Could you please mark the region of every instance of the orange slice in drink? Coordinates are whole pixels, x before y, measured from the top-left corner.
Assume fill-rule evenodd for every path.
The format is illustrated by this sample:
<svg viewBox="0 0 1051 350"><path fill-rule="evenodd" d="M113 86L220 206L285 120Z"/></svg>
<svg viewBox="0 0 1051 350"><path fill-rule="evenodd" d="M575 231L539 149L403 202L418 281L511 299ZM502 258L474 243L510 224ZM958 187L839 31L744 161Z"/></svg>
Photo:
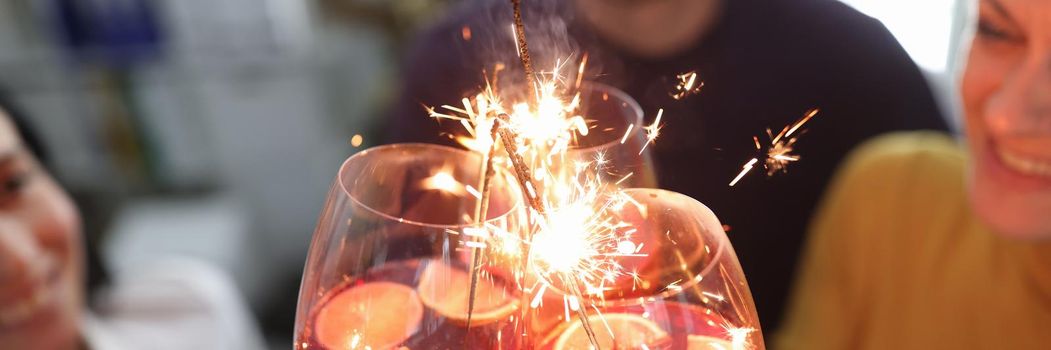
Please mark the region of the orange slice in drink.
<svg viewBox="0 0 1051 350"><path fill-rule="evenodd" d="M733 350L734 348L731 342L721 338L701 335L687 335L687 350Z"/></svg>
<svg viewBox="0 0 1051 350"><path fill-rule="evenodd" d="M459 323L465 323L468 317L468 311L470 283L470 276L467 271L453 267L438 260L431 260L426 266L417 286L417 292L423 304L450 320ZM491 323L507 317L516 311L519 305L518 298L490 277L483 274L478 278L471 326Z"/></svg>
<svg viewBox="0 0 1051 350"><path fill-rule="evenodd" d="M638 315L622 313L609 313L601 315L592 315L588 317L600 349L624 350L633 349L656 349L669 344L672 340L669 334L654 322ZM592 349L592 345L582 324L578 319L574 319L559 336L553 347L554 350L585 350Z"/></svg>
<svg viewBox="0 0 1051 350"><path fill-rule="evenodd" d="M315 321L316 340L329 349L388 349L400 344L417 331L423 316L423 306L413 289L405 285L388 282L371 282L347 289L334 297L320 310Z"/></svg>

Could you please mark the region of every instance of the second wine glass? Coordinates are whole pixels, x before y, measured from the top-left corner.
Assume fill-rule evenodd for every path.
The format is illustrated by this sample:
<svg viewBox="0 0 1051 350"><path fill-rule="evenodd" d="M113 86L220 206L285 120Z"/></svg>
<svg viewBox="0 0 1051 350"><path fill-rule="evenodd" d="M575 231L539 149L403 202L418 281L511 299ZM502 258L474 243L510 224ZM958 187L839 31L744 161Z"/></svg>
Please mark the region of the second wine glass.
<svg viewBox="0 0 1051 350"><path fill-rule="evenodd" d="M418 144L398 144L368 149L350 157L341 167L314 233L301 285L295 328L295 348L300 350L381 349L405 347L413 349L518 348L519 334L515 313L520 307L517 289L501 278L486 273L478 280L471 329L466 328L468 294L469 236L476 225L474 214L478 204L479 156L475 153L442 146ZM488 214L483 223L487 228L516 232L520 194L505 171L498 170L493 180Z"/></svg>
<svg viewBox="0 0 1051 350"><path fill-rule="evenodd" d="M632 251L641 252L618 259L618 267L631 273L609 281L602 294L582 303L601 349L761 350L765 347L752 297L743 272L722 226L713 212L696 200L678 193L656 189L629 189L622 192L631 198L630 203L615 211L613 220L627 223L632 230ZM556 307L536 310L530 324L532 333L544 334L541 348L559 350L592 348L580 317L571 316L556 303Z"/></svg>

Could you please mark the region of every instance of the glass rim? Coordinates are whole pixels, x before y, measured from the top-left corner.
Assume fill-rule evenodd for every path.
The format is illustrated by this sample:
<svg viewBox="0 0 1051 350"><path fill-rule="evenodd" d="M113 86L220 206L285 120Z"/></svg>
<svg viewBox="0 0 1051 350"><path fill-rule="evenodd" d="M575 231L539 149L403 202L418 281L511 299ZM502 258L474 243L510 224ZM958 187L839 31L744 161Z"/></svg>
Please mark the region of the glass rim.
<svg viewBox="0 0 1051 350"><path fill-rule="evenodd" d="M429 148L466 156L477 156L481 158L480 154L463 149L437 144L413 142L414 143L397 143L381 145L368 148L351 155L342 163L337 174L337 181L343 194L349 198L353 204L359 206L380 217L401 223L441 229L452 229L472 226L477 223L467 223L450 225L446 224L438 224L422 222L396 217L378 210L360 200L350 192L347 185L344 181L344 175L351 164L372 153L409 148ZM506 218L518 209L522 202L519 194L511 194L515 201L505 212L481 222L486 223ZM498 176L507 175L507 170L497 166L494 173Z"/></svg>
<svg viewBox="0 0 1051 350"><path fill-rule="evenodd" d="M635 99L622 90L610 85L598 82L585 81L582 85L583 88L601 91L611 95L625 103L627 103L627 107L635 114L629 124L633 123L637 127L643 126L643 112L641 107ZM583 148L578 148L570 147L568 151L572 153L576 152L585 153L601 150L608 149L619 143L619 139L615 139L609 142Z"/></svg>
<svg viewBox="0 0 1051 350"><path fill-rule="evenodd" d="M718 245L715 250L711 255L711 263L704 266L698 274L685 283L678 285L677 290L668 289L660 293L630 298L618 298L614 299L594 298L597 306L604 307L612 307L630 305L638 303L661 299L665 299L679 294L688 288L694 287L702 282L705 277L709 275L716 265L720 258L724 255L729 242L724 232L722 238L718 240ZM697 205L705 209L714 216L714 212L704 204L697 200L684 194L668 190L656 188L629 188L622 191L629 194L636 193L656 193L684 199L688 205Z"/></svg>

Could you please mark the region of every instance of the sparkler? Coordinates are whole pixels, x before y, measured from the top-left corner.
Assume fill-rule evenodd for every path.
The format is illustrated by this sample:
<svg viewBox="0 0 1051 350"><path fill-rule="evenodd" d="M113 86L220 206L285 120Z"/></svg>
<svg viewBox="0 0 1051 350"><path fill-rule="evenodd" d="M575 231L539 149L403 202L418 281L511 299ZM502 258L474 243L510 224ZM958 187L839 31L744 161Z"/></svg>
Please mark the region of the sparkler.
<svg viewBox="0 0 1051 350"><path fill-rule="evenodd" d="M538 194L535 186L530 176L531 172L518 152L518 147L515 141L516 137L510 129L506 128L499 128L499 132L504 144L505 149L509 156L515 171L517 180L519 181L526 198L531 208L541 220L538 222L544 222L550 219L547 215L544 204ZM597 350L599 347L597 338L584 310L578 306L575 309L591 343ZM559 266L559 271L568 274L572 269L566 265L555 263L554 265ZM505 123L509 121L510 117L506 114L502 114L498 116L499 123ZM570 291L578 300L581 294L579 290L574 287ZM526 256L532 256L530 253Z"/></svg>
<svg viewBox="0 0 1051 350"><path fill-rule="evenodd" d="M470 136L457 138L460 143L479 152L483 146L489 155L483 168L491 178L494 162L510 163L533 218L533 227L526 231L536 233L523 237L489 227L485 244L472 244L472 275L468 313L470 322L477 281L484 252L483 247L493 247L492 252L518 255L525 266L546 279L541 279L530 290L537 291L532 304L536 308L547 289L559 289L571 295L564 300L565 308L576 312L593 345L597 342L585 308L580 305L585 296L601 296L606 284L628 273L615 260L622 257L640 256L641 247L630 240L630 225L612 219L612 210L623 206L630 199L614 186L608 186L594 173L608 162L601 153L593 162L577 162L573 168L563 167L559 173L552 172L556 161L564 161L564 156L579 135L586 136L588 131L586 119L575 112L580 103L579 92L570 99L563 98L558 89L560 64L556 64L549 80L538 85L538 105L533 109L528 103L516 103L510 108L503 107L503 101L490 84L473 99L462 99L463 107L442 106L440 111L434 108L427 108L432 117L459 121ZM644 126L649 144L659 136L662 109L651 126ZM497 157L497 148L502 146L506 158ZM480 196L485 198L488 187L483 184ZM476 213L478 220L484 217L484 210ZM629 174L618 180L618 184L633 174ZM514 247L523 246L525 253ZM481 131L486 127L490 128L488 133ZM535 170L530 164L539 165Z"/></svg>
<svg viewBox="0 0 1051 350"><path fill-rule="evenodd" d="M751 159L742 166L742 170L737 175L728 185L732 187L751 171L758 162L762 159L764 167L767 169L767 176L772 176L779 172L786 172L788 164L797 161L801 158L797 154L792 154L794 147L800 136L797 132L810 120L819 112L819 109L811 109L805 113L803 117L791 124L785 126L777 135L773 135L772 131L768 128L766 131L767 135L770 140L770 145L763 153L763 148L758 138L753 135L753 141L757 151L762 152L760 156Z"/></svg>
<svg viewBox="0 0 1051 350"><path fill-rule="evenodd" d="M495 171L493 164L496 148L491 146L489 151L482 163L482 168L480 172L482 176L481 195L477 203L475 215L476 224L484 223L487 215L491 191L490 187ZM482 256L482 248L477 246L472 249L472 264L470 281L467 318L466 323L468 329L471 325L476 298L478 278ZM499 129L499 124L494 122L490 134L490 138L495 140Z"/></svg>
<svg viewBox="0 0 1051 350"><path fill-rule="evenodd" d="M502 146L508 158L499 161L510 161L529 205L539 218L546 217L546 209L541 197L542 188L535 180L547 183L555 181L556 176L545 171L552 168L552 159L565 153L575 141L577 135L585 136L590 132L586 120L575 112L581 103L579 91L568 100L563 98L560 87L564 85L560 72L567 61L557 61L547 80L535 81L522 26L518 1L513 1L516 10L515 39L533 91L533 103L519 102L507 105L494 88L501 66L495 70L492 83L487 80L486 88L473 98L463 98L461 108L443 104L440 110L432 107L426 107L429 114L434 118L458 121L470 136L458 137L457 141L471 149L489 155L482 164L482 173L486 174L483 183L488 183L492 173L497 147ZM471 323L480 267L484 252L481 245L473 245L472 250L472 264L468 306L468 327ZM578 78L574 85L578 86L588 58L585 54L578 68ZM485 210L476 207L476 222L484 221ZM481 196L484 203L488 197L488 185L481 184ZM584 325L591 339L595 338L590 325ZM526 159L537 165L538 172L534 173ZM497 235L503 240L510 240L514 235ZM505 242L497 242L497 246L514 246ZM588 320L580 309L582 323Z"/></svg>
<svg viewBox="0 0 1051 350"><path fill-rule="evenodd" d="M523 156L527 157L534 163L540 163L540 170L550 167L550 158L567 151L578 135L586 136L589 131L587 123L582 116L574 114L580 103L579 92L566 102L560 93L560 71L565 61L558 61L550 74L551 78L546 81L534 82L534 76L522 25L518 1L513 1L515 8L514 34L519 53L534 95L534 103L518 102L506 107L503 100L494 88L501 66L497 66L493 76L493 82L487 81L486 88L472 99L464 97L461 108L443 104L440 111L432 107L425 107L433 118L459 121L470 136L456 138L458 142L471 149L489 155L483 163L481 170L485 175L482 181L488 183L496 156L498 133L504 141L503 145L516 171L516 177L522 180L522 188L535 211L543 215L543 207L540 203L538 188ZM476 245L472 250L472 267L468 308L468 327L472 318L479 269L484 252ZM476 206L476 222L484 221L485 210ZM482 183L480 196L487 202L488 186ZM577 71L582 72L588 59L584 56ZM550 180L551 176L540 171L540 180Z"/></svg>
<svg viewBox="0 0 1051 350"><path fill-rule="evenodd" d="M455 138L459 143L486 156L480 166L483 176L477 192L465 185L465 189L481 199L475 211L476 226L471 231L471 244L466 244L472 251L467 327L471 326L480 271L486 253L513 260L538 277L522 297L531 308L540 307L547 290L561 290L567 322L571 311L575 313L592 346L597 349L600 345L587 310L589 306L604 320L596 304L584 305L590 300L601 299L621 277L630 276L632 283L639 283L639 274L625 270L619 259L645 256L642 245L633 241L634 226L617 218L617 212L627 204L640 205L618 187L631 173L612 184L603 182L601 169L607 161L602 154L590 162L577 161L568 167L565 156L579 136L588 136L589 122L577 112L581 101L579 92L588 57L582 55L574 80L564 81L560 73L569 60L558 60L550 73L535 74L531 63L520 12L520 0L511 0L515 13L513 33L531 93L525 101L505 100L495 88L501 65L495 69L491 81L487 78L485 88L475 96L462 99L460 106L443 105L438 108L426 107L431 117L459 122L469 135ZM497 164L510 164L530 214L529 227L518 233L484 224L491 183ZM660 135L663 109L659 109L651 125L637 125L645 134L646 141L638 152L642 154ZM699 91L702 84L693 72L680 75L679 99ZM621 139L622 145L637 127L631 124ZM792 138L797 128L792 128L779 137ZM569 95L563 92L571 89L577 91Z"/></svg>
<svg viewBox="0 0 1051 350"><path fill-rule="evenodd" d="M642 244L632 239L638 229L626 220L647 220L641 236L652 250L667 247L661 237L654 238L650 229L664 224L659 217L649 221L646 207L618 187L635 173L630 172L612 183L605 182L609 161L601 150L593 159L576 159L571 147L590 132L589 120L579 113L582 79L589 57L582 55L573 80L559 74L571 60L557 60L551 72L533 72L520 11L520 0L511 0L515 11L514 36L529 85L528 93L504 96L496 88L502 65L497 65L483 91L451 105L426 108L431 117L459 123L469 134L454 139L480 154L478 183L459 183L454 176L456 166L442 167L417 184L425 189L441 191L441 196L477 197L473 215L461 214L469 226L446 229L447 234L460 235L455 264L451 264L449 240L442 241L442 264L426 263L427 268L446 267L451 274L422 273L416 292L423 304L437 316L456 322L466 319L466 337L450 339L469 349L473 332L490 330L481 324L497 323L496 341L502 345L503 321L513 324L516 337L528 335L516 331L521 324L531 330L540 328L532 323L530 309L541 307L549 290L562 299L563 309L546 309L558 313L565 309L564 327L553 345L560 349L584 347L584 332L593 349L601 347L596 333L604 324L613 342L607 347L666 345L667 331L688 332L698 329L682 329L678 323L664 324L649 311L617 310L621 303L609 306L601 302L610 295L628 302L653 303L671 297L665 290L685 291L701 279L687 271L696 267L678 250L673 250L690 280L679 279L661 290L659 286L676 277L665 270L664 259L633 261L624 258L647 257ZM516 215L507 215L508 220L487 221L494 181L499 166L511 166L516 180L498 181L519 187L525 205L516 207L527 214L524 222ZM646 136L638 151L640 155L661 135L663 109L658 110L652 124L627 125L621 144L634 137L632 144ZM315 327L322 330L335 329L339 337L335 343L356 347L369 345L369 333L346 333L347 328ZM428 293L446 286L430 282L439 279L457 287L470 283L465 315L462 293ZM680 76L682 97L698 91L701 85L695 73ZM774 140L786 138L787 156L804 121L783 130ZM727 328L725 338L746 344L750 328ZM341 316L368 310L326 303L323 310L338 310ZM686 324L723 311L703 305L706 309L683 309L707 312L703 318L684 315ZM479 281L489 273L512 282L490 286ZM443 320L427 318L428 329L418 331L429 336ZM470 274L461 272L459 260L470 251ZM722 296L694 288L706 305L708 296L723 302ZM613 141L599 140L603 144L576 154L606 149ZM499 307L488 307L486 296L501 297ZM464 26L460 33L465 41L471 41L471 27ZM628 282L633 293L637 288L662 294L627 294ZM612 159L621 164L623 155L618 148ZM667 230L664 234L672 245L678 245ZM660 206L660 215L677 208ZM644 202L658 197L651 193L649 197L635 197ZM559 321L541 314L540 322ZM619 137L614 127L600 129ZM367 294L357 300L367 304L372 296ZM703 249L692 245L686 250L700 253ZM639 211L620 212L631 204ZM393 333L408 340L412 334ZM602 93L601 99L608 102L609 94ZM411 293L411 286L399 287ZM711 254L706 244L703 253Z"/></svg>

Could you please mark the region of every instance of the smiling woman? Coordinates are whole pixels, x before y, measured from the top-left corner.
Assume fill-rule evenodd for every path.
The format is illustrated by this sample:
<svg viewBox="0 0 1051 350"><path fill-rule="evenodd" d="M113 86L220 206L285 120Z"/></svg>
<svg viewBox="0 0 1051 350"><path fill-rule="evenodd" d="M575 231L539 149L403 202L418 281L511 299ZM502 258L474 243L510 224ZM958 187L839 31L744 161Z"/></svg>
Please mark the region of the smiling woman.
<svg viewBox="0 0 1051 350"><path fill-rule="evenodd" d="M971 199L977 214L999 233L1021 238L1038 238L1051 239L1051 130L1051 1L987 0L980 2L980 15L961 89L964 102L969 143L974 161L972 165Z"/></svg>
<svg viewBox="0 0 1051 350"><path fill-rule="evenodd" d="M858 149L840 173L811 229L808 255L796 287L789 320L777 339L783 349L1047 349L1051 341L1047 328L1051 320L1051 151L1051 0L980 0L979 15L960 89L964 105L967 151L950 136L933 133L915 133L884 136Z"/></svg>
<svg viewBox="0 0 1051 350"><path fill-rule="evenodd" d="M10 118L5 114L0 117L0 344L14 348L37 349L70 349L77 343L77 325L82 305L82 261L81 238L78 215L70 200L47 174L25 146Z"/></svg>
<svg viewBox="0 0 1051 350"><path fill-rule="evenodd" d="M66 193L51 177L37 158L39 148L23 124L8 114L8 106L0 100L0 349L65 350L153 349L164 350L206 348L255 350L262 348L260 337L250 319L245 306L227 277L208 265L183 259L160 259L138 266L135 271L118 271L113 283L98 291L91 311L84 303L85 250L78 211Z"/></svg>

